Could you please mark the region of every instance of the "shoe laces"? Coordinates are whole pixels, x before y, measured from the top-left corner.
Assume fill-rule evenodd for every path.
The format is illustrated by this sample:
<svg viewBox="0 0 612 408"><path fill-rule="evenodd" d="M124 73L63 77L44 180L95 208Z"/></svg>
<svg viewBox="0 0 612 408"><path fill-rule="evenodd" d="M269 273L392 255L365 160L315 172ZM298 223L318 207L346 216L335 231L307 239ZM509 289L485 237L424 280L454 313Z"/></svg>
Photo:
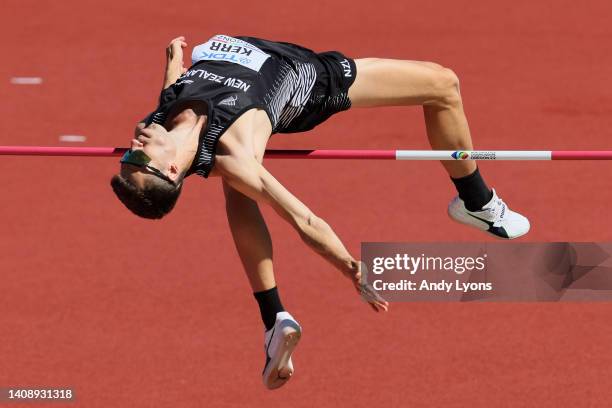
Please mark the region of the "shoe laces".
<svg viewBox="0 0 612 408"><path fill-rule="evenodd" d="M502 221L506 213L507 206L501 198L495 197L491 206L487 209L493 221L496 222Z"/></svg>

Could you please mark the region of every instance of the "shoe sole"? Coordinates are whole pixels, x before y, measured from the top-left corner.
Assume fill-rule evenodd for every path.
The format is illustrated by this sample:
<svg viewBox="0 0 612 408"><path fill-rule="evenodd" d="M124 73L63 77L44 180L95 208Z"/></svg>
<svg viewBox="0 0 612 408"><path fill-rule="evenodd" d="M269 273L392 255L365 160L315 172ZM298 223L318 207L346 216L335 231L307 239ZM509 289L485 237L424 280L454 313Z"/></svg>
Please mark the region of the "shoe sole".
<svg viewBox="0 0 612 408"><path fill-rule="evenodd" d="M288 364L290 358L293 351L299 342L301 335L301 329L295 322L288 322L288 324L282 328L283 344L277 349L275 355L271 359L263 374L264 383L269 390L276 389L284 385L291 377L294 371Z"/></svg>

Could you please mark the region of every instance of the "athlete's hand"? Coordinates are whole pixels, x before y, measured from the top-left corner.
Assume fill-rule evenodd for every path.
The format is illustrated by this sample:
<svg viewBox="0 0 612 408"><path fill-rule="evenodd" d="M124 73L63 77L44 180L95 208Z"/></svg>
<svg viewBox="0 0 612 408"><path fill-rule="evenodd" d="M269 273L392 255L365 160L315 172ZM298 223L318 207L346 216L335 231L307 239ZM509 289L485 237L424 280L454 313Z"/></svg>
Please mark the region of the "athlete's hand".
<svg viewBox="0 0 612 408"><path fill-rule="evenodd" d="M362 262L358 262L358 270L353 276L347 276L352 282L356 290L363 299L367 301L374 311L378 312L383 311L388 311L389 303L377 293L375 289L371 285L367 283L366 275L362 273L362 268L365 268Z"/></svg>
<svg viewBox="0 0 612 408"><path fill-rule="evenodd" d="M184 67L183 54L183 48L187 48L187 43L184 36L179 36L171 41L166 49L167 62L168 64L175 63L180 63L180 72L181 74L185 73L187 69Z"/></svg>

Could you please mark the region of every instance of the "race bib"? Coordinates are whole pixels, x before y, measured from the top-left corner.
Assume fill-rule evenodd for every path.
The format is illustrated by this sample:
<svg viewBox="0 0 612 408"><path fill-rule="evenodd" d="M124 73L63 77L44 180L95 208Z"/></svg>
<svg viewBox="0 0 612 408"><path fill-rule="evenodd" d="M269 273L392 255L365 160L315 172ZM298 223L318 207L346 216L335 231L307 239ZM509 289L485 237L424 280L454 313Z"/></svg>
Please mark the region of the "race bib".
<svg viewBox="0 0 612 408"><path fill-rule="evenodd" d="M225 35L216 35L205 43L197 46L193 49L192 56L192 65L201 60L218 61L225 61L241 65L258 72L263 64L270 56L258 48L244 41Z"/></svg>

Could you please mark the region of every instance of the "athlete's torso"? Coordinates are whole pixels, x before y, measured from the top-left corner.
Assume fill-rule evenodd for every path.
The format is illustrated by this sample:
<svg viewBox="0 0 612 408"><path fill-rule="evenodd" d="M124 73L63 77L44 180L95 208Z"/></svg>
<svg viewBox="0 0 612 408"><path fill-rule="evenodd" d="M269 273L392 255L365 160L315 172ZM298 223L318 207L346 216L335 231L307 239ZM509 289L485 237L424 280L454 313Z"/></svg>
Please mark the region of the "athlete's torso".
<svg viewBox="0 0 612 408"><path fill-rule="evenodd" d="M208 109L207 123L191 172L207 177L213 167L217 144L221 136L246 112L258 122L268 119L267 133L281 132L288 133L308 130L317 125L295 120L303 111L312 95L317 76L318 63L315 52L293 44L269 41L250 37L231 37L223 35L217 35L193 49L192 58L193 65L173 85L162 92L158 109L151 120L162 125L176 104L192 101L206 102Z"/></svg>

